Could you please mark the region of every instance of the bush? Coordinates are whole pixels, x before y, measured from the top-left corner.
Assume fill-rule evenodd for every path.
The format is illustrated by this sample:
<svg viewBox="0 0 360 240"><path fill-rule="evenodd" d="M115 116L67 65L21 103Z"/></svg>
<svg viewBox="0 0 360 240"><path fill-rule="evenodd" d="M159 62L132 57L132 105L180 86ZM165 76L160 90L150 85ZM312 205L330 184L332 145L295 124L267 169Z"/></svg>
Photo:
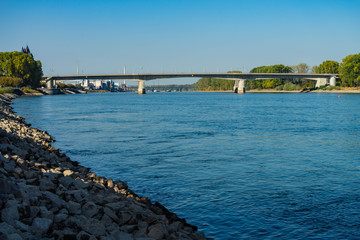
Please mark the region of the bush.
<svg viewBox="0 0 360 240"><path fill-rule="evenodd" d="M287 91L291 91L300 90L301 88L301 86L296 84L294 84L290 82L286 83L283 87L283 90Z"/></svg>
<svg viewBox="0 0 360 240"><path fill-rule="evenodd" d="M359 54L349 55L343 59L343 61L340 66L340 71L339 69L341 81L342 86L355 87L360 86L360 52Z"/></svg>
<svg viewBox="0 0 360 240"><path fill-rule="evenodd" d="M0 88L0 94L9 93L14 93L14 89L11 87L3 87L5 88Z"/></svg>
<svg viewBox="0 0 360 240"><path fill-rule="evenodd" d="M279 85L281 86L277 86L275 89L275 90L280 91L282 91L284 86L285 85Z"/></svg>
<svg viewBox="0 0 360 240"><path fill-rule="evenodd" d="M1 77L0 78L0 87L15 87L22 86L24 84L24 80L19 78L7 77L3 76Z"/></svg>
<svg viewBox="0 0 360 240"><path fill-rule="evenodd" d="M329 91L334 90L340 90L340 87L338 86L330 86L325 89L327 90L331 90Z"/></svg>
<svg viewBox="0 0 360 240"><path fill-rule="evenodd" d="M37 90L26 87L23 87L21 90L25 93L39 93L39 91L37 91Z"/></svg>

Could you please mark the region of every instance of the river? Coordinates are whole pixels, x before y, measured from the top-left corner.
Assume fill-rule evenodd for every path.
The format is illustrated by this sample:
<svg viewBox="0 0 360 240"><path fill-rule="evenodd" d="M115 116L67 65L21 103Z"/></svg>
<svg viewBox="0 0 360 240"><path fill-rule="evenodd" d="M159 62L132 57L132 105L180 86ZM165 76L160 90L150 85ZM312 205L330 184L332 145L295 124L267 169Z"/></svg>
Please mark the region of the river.
<svg viewBox="0 0 360 240"><path fill-rule="evenodd" d="M329 93L281 94L248 93L241 95L230 93L190 93L150 93L142 96L132 93L101 93L97 94L24 97L14 100L14 110L34 127L47 131L57 140L53 145L70 157L100 175L127 182L130 188L141 196L148 196L153 202L158 201L180 217L195 225L209 237L217 239L273 239L360 239L360 94L333 94Z"/></svg>

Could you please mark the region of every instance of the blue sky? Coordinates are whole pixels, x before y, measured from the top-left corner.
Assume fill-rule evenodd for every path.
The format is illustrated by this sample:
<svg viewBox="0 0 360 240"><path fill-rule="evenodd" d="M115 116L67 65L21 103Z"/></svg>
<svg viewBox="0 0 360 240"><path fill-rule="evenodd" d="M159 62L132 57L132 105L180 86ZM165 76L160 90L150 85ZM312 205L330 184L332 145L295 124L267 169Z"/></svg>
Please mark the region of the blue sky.
<svg viewBox="0 0 360 240"><path fill-rule="evenodd" d="M125 63L128 73L187 72L224 72L232 70L250 71L253 67L276 64L293 65L304 62L311 66L320 64L323 60L335 60L340 62L346 55L360 53L360 1L342 0L282 1L278 0L266 1L228 1L224 0L192 1L161 1L157 0L101 1L50 1L33 1L0 0L0 5L2 20L0 24L0 51L19 51L24 46L29 45L34 57L42 62L44 75L63 74L75 74L77 66L83 74L122 73Z"/></svg>

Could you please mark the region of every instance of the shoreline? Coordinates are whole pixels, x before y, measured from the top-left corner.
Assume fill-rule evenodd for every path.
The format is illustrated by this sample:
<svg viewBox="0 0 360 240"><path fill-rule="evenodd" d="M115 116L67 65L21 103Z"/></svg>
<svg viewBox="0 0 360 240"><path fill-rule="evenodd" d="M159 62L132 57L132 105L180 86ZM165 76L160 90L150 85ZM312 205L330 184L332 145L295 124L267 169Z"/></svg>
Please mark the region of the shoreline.
<svg viewBox="0 0 360 240"><path fill-rule="evenodd" d="M260 90L254 89L246 91L246 93L360 93L360 88L358 89L349 89L331 90L323 90L319 89L306 92L302 92L301 90L289 91L280 90L270 89L262 89ZM231 90L215 90L213 91L193 91L196 92L226 92L233 93L233 91Z"/></svg>
<svg viewBox="0 0 360 240"><path fill-rule="evenodd" d="M22 117L18 116L12 111L11 100L19 96L13 94L0 95L0 154L0 208L1 212L0 231L0 239L116 239L132 240L171 239L187 239L202 240L207 238L202 232L197 232L197 227L189 224L157 202L153 203L146 197L140 197L128 188L127 184L119 180L115 181L97 175L89 169L73 161L59 150L51 146L53 139L47 132L30 127Z"/></svg>

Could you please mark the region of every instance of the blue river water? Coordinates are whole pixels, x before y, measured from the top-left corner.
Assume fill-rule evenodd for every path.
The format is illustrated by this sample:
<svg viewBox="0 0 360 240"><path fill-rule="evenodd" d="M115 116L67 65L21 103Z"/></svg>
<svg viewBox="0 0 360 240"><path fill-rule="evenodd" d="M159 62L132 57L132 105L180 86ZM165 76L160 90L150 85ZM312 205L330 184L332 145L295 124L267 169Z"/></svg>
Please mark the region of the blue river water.
<svg viewBox="0 0 360 240"><path fill-rule="evenodd" d="M70 157L100 175L124 181L140 196L148 196L153 202L158 201L182 218L195 225L209 237L217 239L360 239L360 94L334 94L328 93L288 94L272 94L248 93L241 95L230 93L150 93L142 96L132 93L102 93L98 94L25 97L14 100L14 110L34 127L47 131L57 140L54 144Z"/></svg>

